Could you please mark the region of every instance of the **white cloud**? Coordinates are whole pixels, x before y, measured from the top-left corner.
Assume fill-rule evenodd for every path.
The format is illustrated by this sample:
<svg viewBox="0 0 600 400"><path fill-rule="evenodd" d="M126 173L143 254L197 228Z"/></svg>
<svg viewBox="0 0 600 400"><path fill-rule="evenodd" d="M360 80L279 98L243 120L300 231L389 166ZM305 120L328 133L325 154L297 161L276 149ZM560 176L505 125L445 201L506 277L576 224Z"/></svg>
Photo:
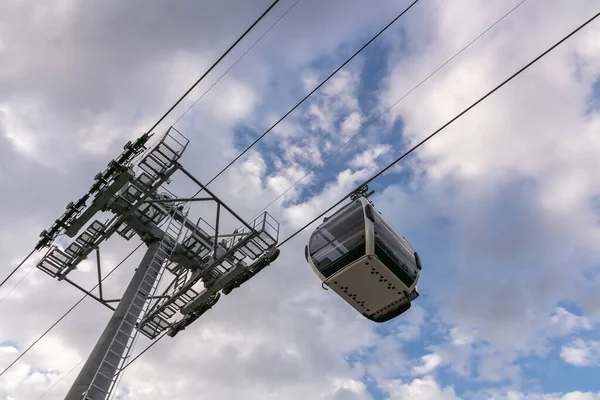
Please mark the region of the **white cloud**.
<svg viewBox="0 0 600 400"><path fill-rule="evenodd" d="M0 261L17 258L33 245L39 232L63 210L66 203L89 187L90 180L127 139L139 136L231 41L231 36L267 4L233 1L205 7L191 1L176 7L128 5L110 1L92 9L73 1L70 13L58 13L56 4L49 5L43 19L34 24L29 15L44 15L36 5L17 4L0 15L0 36L5 44L0 62L0 107L11 104L7 117L9 134L33 149L30 154L51 158L52 171L25 161L1 126L0 165L10 166L11 174L3 174L3 187L15 195L3 205L3 228L0 232ZM165 339L128 370L121 386L128 394L123 398L192 398L200 393L210 398L369 399L359 371L349 367L343 356L377 341L371 325L330 292L324 292L301 256L306 233L290 244L276 265L262 272L250 285L235 291L191 328L173 340ZM302 1L287 22L265 47L256 46L250 56L186 116L176 127L192 140L182 162L204 182L236 154L234 126L242 121L259 131L268 115L296 102L298 78L326 53L334 64L341 60L332 50L389 17L385 7L364 9L363 3L336 2L321 5L319 15ZM62 374L87 355L106 322L109 312L87 300L11 371L20 373L0 382L0 397L35 398L47 385L24 381L31 368L52 367ZM325 141L287 142L281 147L295 150L280 171L266 177L267 157L251 152L210 188L244 216L254 212L268 202L273 194L306 170L304 163L317 163ZM16 338L21 346L29 344L80 296L77 292L41 274L37 287L29 278L19 287L19 294L2 303L0 338ZM288 232L371 171L360 170L347 170L290 222L280 218ZM354 112L356 73L332 81L325 93L337 107L324 117L340 120ZM105 294L116 297L136 264L134 259L105 286ZM116 251L131 246L121 242L102 251L105 265L119 259ZM54 389L46 398L62 398L76 372ZM44 198L44 208L30 195L33 189ZM339 139L333 131L329 142ZM46 59L42 68L38 56Z"/></svg>
<svg viewBox="0 0 600 400"><path fill-rule="evenodd" d="M600 366L600 341L586 341L580 338L573 340L570 344L561 346L560 356L566 363L581 367Z"/></svg>
<svg viewBox="0 0 600 400"><path fill-rule="evenodd" d="M357 99L357 94L359 79L360 66L348 65L348 69L343 69L324 85L321 92L317 92L307 108L305 117L308 121L311 130L316 134L333 137L337 143L354 133L352 130L359 127L362 118L360 112Z"/></svg>
<svg viewBox="0 0 600 400"><path fill-rule="evenodd" d="M266 186L270 188L278 197L281 194L286 193L282 198L283 201L294 199L301 188L313 182L314 174L305 175L307 174L302 168L291 166L286 168L280 168L276 174L270 176L266 178L267 183ZM289 189L293 184L297 184L294 188L290 190Z"/></svg>
<svg viewBox="0 0 600 400"><path fill-rule="evenodd" d="M426 376L421 379L416 379L410 382L406 383L399 381L393 381L388 384L387 390L391 399L411 399L434 400L454 400L459 399L452 387L446 387L442 388L435 380L432 376Z"/></svg>
<svg viewBox="0 0 600 400"><path fill-rule="evenodd" d="M368 168L364 168L355 170L346 169L338 173L335 181L327 183L320 193L316 194L307 201L302 203L291 205L282 211L283 220L293 229L298 229L324 210L330 207L349 191L354 188L361 182L368 178L374 171L376 165L372 165Z"/></svg>
<svg viewBox="0 0 600 400"><path fill-rule="evenodd" d="M362 120L362 116L357 112L353 112L343 121L342 126L342 131L343 135L347 137L357 133L361 125Z"/></svg>
<svg viewBox="0 0 600 400"><path fill-rule="evenodd" d="M237 81L233 81L229 80L220 87L219 91L213 97L211 101L211 107L215 115L220 119L227 122L236 122L248 118L256 105L258 101L258 96L256 92L249 84Z"/></svg>
<svg viewBox="0 0 600 400"><path fill-rule="evenodd" d="M376 145L363 152L358 154L350 161L350 165L355 168L372 168L376 166L375 161L383 155L387 154L391 149L391 147L386 145Z"/></svg>
<svg viewBox="0 0 600 400"><path fill-rule="evenodd" d="M322 130L323 131L333 131L333 115L327 114L325 110L321 109L317 104L311 104L308 109L307 113L311 120L311 124L310 126L311 130L316 131Z"/></svg>
<svg viewBox="0 0 600 400"><path fill-rule="evenodd" d="M4 346L0 346L0 355L4 357L4 356L11 355L18 353L18 349L16 347L8 345Z"/></svg>
<svg viewBox="0 0 600 400"><path fill-rule="evenodd" d="M578 366L584 366L589 365L588 355L589 357L589 351L586 347L582 347L575 344L575 346L563 346L561 350L561 358L570 364Z"/></svg>
<svg viewBox="0 0 600 400"><path fill-rule="evenodd" d="M128 370L122 384L125 399L194 398L199 392L211 399L370 399L363 378L368 374L394 398L458 399L453 387L442 387L431 375L405 382L396 378L431 373L444 364L463 377L477 370L479 380L520 379L516 353L531 351L539 337L572 334L596 323L591 315L576 316L559 307L548 317L559 296L576 297L583 264L573 262L573 253L591 262L598 242L584 198L598 192L596 154L598 117L581 113L599 65L596 34L592 29L517 85L508 87L460 123L422 148L406 169L426 178L412 181L408 190L391 187L373 197L411 242L416 241L425 263L421 299L392 327L389 337L380 338L372 325L331 292L324 292L301 255L308 230L287 245L280 259L245 286L235 291L176 339L166 338ZM232 0L208 6L190 2L179 7L105 2L91 10L76 2L62 2L66 8L14 3L0 17L0 109L0 164L3 189L12 194L1 207L0 260L5 265L27 253L41 230L63 210L65 204L89 187L89 180L124 143L146 129L218 54L239 27L255 16L258 3ZM320 4L321 13L314 14L314 3L302 2L285 25L226 79L177 126L192 140L183 163L204 182L237 154L235 128L242 123L257 131L288 109L328 71L313 68L318 60L334 64L346 57L346 48L388 20L398 3L367 8L362 1ZM251 152L210 187L243 216L253 214L332 150L364 120L357 99L363 65L353 64L277 130L276 146L265 140L266 153ZM399 111L406 125L406 139L413 142L431 131L482 91L579 18L593 2L572 5L556 0L550 6L528 5L525 15L500 30L404 102ZM394 54L387 62L392 69L383 97L395 97L499 14L505 4L468 0L446 8L439 2L423 6L403 27L388 38L409 48L398 60ZM0 396L32 398L88 354L108 318L108 312L88 300L0 381ZM317 173L303 184L309 193L293 193L269 210L279 217L284 238L377 170L375 165L400 146L371 139L365 151L348 150L333 180L322 183ZM32 274L0 308L0 337L27 346L80 296L76 291L41 274ZM442 305L442 317L452 327L447 344L433 343L422 358L409 359L402 348L430 331L420 301ZM496 202L519 191L502 185L518 176L534 180L536 189L515 201L531 201L531 209ZM113 277L115 297L134 268L135 260ZM593 342L575 342L565 348L586 351L577 360L593 360ZM115 243L103 259L110 265L129 244ZM351 367L345 360L349 353L368 354L366 362ZM48 398L62 398L76 372L57 387ZM500 212L509 205L517 209L512 219ZM11 361L15 351L3 349L2 360ZM574 75L573 55L578 59L581 75ZM573 392L557 398L593 395ZM542 248L544 257L528 252ZM477 18L464 20L465 10ZM267 169L273 159L277 172Z"/></svg>
<svg viewBox="0 0 600 400"><path fill-rule="evenodd" d="M357 71L352 69L352 67L349 69L343 69L330 80L325 86L323 92L326 96L330 97L335 103L339 103L340 106L347 109L355 109L358 107L358 103L356 95L356 88L359 83L359 77Z"/></svg>
<svg viewBox="0 0 600 400"><path fill-rule="evenodd" d="M557 331L560 335L567 335L581 330L588 331L593 328L593 322L588 318L584 316L578 316L571 313L563 307L556 307L550 319L553 326L556 327Z"/></svg>
<svg viewBox="0 0 600 400"><path fill-rule="evenodd" d="M591 49L599 28L591 25L521 76L507 85L429 141L410 157L418 173L411 188L394 189L390 187L378 198L380 209L390 217L421 253L424 264L422 279L430 275L429 292L442 307L444 321L464 332L476 331L478 340L486 342L503 356L502 366L484 358L477 361L479 373L493 379L514 378L519 375L514 366L523 354L548 355L551 337L586 330L595 323L591 316L579 317L556 310L550 322L548 316L558 302L566 298L578 303L593 286L581 278L598 263L600 231L590 199L599 194L597 152L599 138L594 133L600 117L597 112L588 113L591 87L600 73L599 57ZM569 2L555 1L552 12L540 12L535 3L526 2L508 18L399 104L392 113L405 124L404 138L407 145L416 144L572 29L595 13L593 2L583 2L574 7ZM450 8L428 3L422 19L409 29L414 57L407 57L400 51L390 57L391 70L381 100L382 109L392 103L512 6L506 2L492 7L486 1L466 1ZM464 23L463 12L478 16L478 23Z"/></svg>
<svg viewBox="0 0 600 400"><path fill-rule="evenodd" d="M442 359L440 355L436 353L431 353L421 357L421 364L413 367L413 375L424 375L432 373L436 369L442 364Z"/></svg>
<svg viewBox="0 0 600 400"><path fill-rule="evenodd" d="M473 398L476 399L513 400L596 400L600 398L600 393L575 391L564 393L552 393L520 392L513 389L504 391L498 390L486 390L475 394Z"/></svg>
<svg viewBox="0 0 600 400"><path fill-rule="evenodd" d="M418 340L426 332L429 327L426 323L426 319L427 313L425 309L416 303L412 305L410 310L405 314L403 318L394 325L391 335L399 340L407 342Z"/></svg>
<svg viewBox="0 0 600 400"><path fill-rule="evenodd" d="M275 126L272 131L275 134L285 138L295 137L301 135L303 130L302 126L288 119L284 119ZM269 127L276 123L280 119L279 115L275 116L275 115L267 119Z"/></svg>
<svg viewBox="0 0 600 400"><path fill-rule="evenodd" d="M492 382L499 382L509 380L515 385L518 385L521 381L521 368L517 365L513 364L511 360L506 360L502 359L500 354L493 354L485 355L480 359L478 367L478 373L481 380Z"/></svg>
<svg viewBox="0 0 600 400"><path fill-rule="evenodd" d="M577 391L569 393L568 393L562 396L561 400L596 400L600 399L600 394L596 394L589 392L584 392Z"/></svg>
<svg viewBox="0 0 600 400"><path fill-rule="evenodd" d="M450 329L451 341L452 344L458 346L463 346L472 344L476 341L477 333L476 329L470 329L468 330L461 327L454 327Z"/></svg>
<svg viewBox="0 0 600 400"><path fill-rule="evenodd" d="M328 400L363 400L371 399L371 397L368 393L366 386L363 382L355 380L345 379L334 380L333 384L334 388L331 394L328 395L323 399Z"/></svg>
<svg viewBox="0 0 600 400"><path fill-rule="evenodd" d="M282 148L285 160L289 162L293 165L297 163L307 163L307 167L313 167L322 161L322 151L321 144L316 137L307 137L297 144L293 144L286 141L282 142Z"/></svg>
<svg viewBox="0 0 600 400"><path fill-rule="evenodd" d="M563 393L522 392L514 389L503 390L501 389L490 389L472 392L464 396L458 396L451 386L443 387L431 376L427 376L421 379L416 379L409 383L405 383L398 381L392 381L388 383L390 399L410 399L443 400L467 399L478 400L490 399L497 400L596 400L600 399L600 393L575 391Z"/></svg>

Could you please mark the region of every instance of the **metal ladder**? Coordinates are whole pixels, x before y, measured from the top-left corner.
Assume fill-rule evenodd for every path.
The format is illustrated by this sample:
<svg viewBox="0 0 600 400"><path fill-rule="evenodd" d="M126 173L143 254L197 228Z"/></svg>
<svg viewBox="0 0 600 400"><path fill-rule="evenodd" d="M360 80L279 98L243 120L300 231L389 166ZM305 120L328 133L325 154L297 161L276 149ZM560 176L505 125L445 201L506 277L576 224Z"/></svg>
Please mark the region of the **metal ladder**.
<svg viewBox="0 0 600 400"><path fill-rule="evenodd" d="M174 206L169 215L169 220L160 243L146 271L135 296L128 309L114 337L90 385L84 394L83 399L88 400L109 399L121 376L125 362L129 358L139 333L137 326L145 314L150 303L148 299L154 295L161 281L164 271L163 265L172 255L183 231L183 224L174 217L177 210ZM112 376L105 374L103 370L114 370L116 367L116 372ZM189 206L183 211L184 221L189 211ZM105 384L101 386L97 385L98 380L104 380ZM109 380L108 390L103 389Z"/></svg>

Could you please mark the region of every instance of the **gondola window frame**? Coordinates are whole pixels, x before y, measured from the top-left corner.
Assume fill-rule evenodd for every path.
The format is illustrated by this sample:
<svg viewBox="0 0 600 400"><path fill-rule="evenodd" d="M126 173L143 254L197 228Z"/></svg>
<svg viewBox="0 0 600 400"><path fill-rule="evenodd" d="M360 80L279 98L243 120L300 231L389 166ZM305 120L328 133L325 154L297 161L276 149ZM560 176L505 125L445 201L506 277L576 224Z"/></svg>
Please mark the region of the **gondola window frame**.
<svg viewBox="0 0 600 400"><path fill-rule="evenodd" d="M309 256L316 271L322 278L326 279L353 262L364 256L371 250L368 245L368 225L364 213L364 208L361 199L349 203L328 219L313 232L309 241ZM339 256L335 258L325 256L333 255L335 251L339 252ZM352 244L352 248L347 247Z"/></svg>

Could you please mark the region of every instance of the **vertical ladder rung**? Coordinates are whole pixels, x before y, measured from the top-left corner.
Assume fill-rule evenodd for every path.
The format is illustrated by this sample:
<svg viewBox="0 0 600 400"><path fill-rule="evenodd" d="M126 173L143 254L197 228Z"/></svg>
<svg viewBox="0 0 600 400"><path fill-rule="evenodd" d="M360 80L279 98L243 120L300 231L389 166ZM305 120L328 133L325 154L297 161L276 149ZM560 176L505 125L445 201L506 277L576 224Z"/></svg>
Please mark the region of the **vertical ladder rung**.
<svg viewBox="0 0 600 400"><path fill-rule="evenodd" d="M147 268L136 292L117 331L112 339L107 352L101 364L113 367L117 371L112 378L100 370L96 371L96 376L100 376L110 380L108 392L101 388L93 381L90 386L110 396L116 385L123 363L130 358L133 345L136 335L140 332L151 338L156 337L158 331L164 329L163 325L167 321L158 320L158 322L152 320L145 323L137 329L140 319L144 317L144 312L149 306L148 298L156 292L163 274L165 261L169 260L181 235L183 227L174 217L175 211L168 212L170 219L165 230L165 234L156 250L153 258ZM149 169L159 173L155 168L164 169L164 165L159 158L155 157L150 153L140 164L143 170ZM107 360L108 353L114 355L118 360L115 365ZM183 274L176 279L177 284L186 280L187 275ZM122 351L118 352L112 348L116 344L123 346ZM127 333L123 327L128 326L133 328L133 332ZM176 313L172 305L164 311ZM121 341L119 335L126 337L125 343ZM184 209L183 214L188 215ZM89 235L94 236L92 231ZM134 323L128 322L133 319ZM134 197L132 193L126 192Z"/></svg>

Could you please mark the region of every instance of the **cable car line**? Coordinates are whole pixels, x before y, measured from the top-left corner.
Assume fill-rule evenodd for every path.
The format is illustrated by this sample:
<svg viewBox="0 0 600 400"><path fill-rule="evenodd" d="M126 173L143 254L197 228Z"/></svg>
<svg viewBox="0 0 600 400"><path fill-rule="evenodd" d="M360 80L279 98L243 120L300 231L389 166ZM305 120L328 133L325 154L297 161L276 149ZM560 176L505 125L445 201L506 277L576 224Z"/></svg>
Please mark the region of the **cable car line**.
<svg viewBox="0 0 600 400"><path fill-rule="evenodd" d="M42 398L47 394L65 378L68 376L88 358L84 358L77 364L73 367L67 373L62 376L53 384L36 398L36 400L40 400Z"/></svg>
<svg viewBox="0 0 600 400"><path fill-rule="evenodd" d="M46 335L75 308L88 296L85 295L77 302L62 316L53 324L37 339L22 353L9 365L0 373L0 377L6 372L17 362L25 355Z"/></svg>
<svg viewBox="0 0 600 400"><path fill-rule="evenodd" d="M413 147L376 174L364 182L355 189L350 192L332 206L308 223L285 239L277 245L278 249L309 226L339 205L354 193L364 187L414 151L440 132L487 98L530 67L557 47L586 26L598 17L600 14L599 12L592 17L534 59L512 75L475 102ZM142 351L142 352L124 367L127 367L159 341L163 337L159 337Z"/></svg>
<svg viewBox="0 0 600 400"><path fill-rule="evenodd" d="M375 179L387 171L396 164L439 133L498 90L530 67L560 45L578 32L597 18L600 14L599 12L582 24L568 34L509 77L454 117L413 147L363 183L343 197L332 206L281 242L276 246L279 248L316 221L332 210L343 202L354 193L363 188Z"/></svg>
<svg viewBox="0 0 600 400"><path fill-rule="evenodd" d="M208 182L206 186L210 185L215 180L265 136L290 114L302 104L346 65L351 61L409 10L421 0L414 0L411 4L382 29L349 58L299 102L258 138ZM280 0L276 0L217 61L184 93L181 97L148 131L148 134L159 125L173 110L230 51ZM0 376L3 374L23 356L56 325L64 318L78 305L79 305L87 295L80 300L57 321L52 326L1 373ZM128 366L157 342L161 339L159 338L154 341L123 368ZM202 191L200 190L191 197L195 197ZM296 1L284 15L297 3ZM188 109L183 115L189 111Z"/></svg>
<svg viewBox="0 0 600 400"><path fill-rule="evenodd" d="M221 75L219 77L201 96L192 103L189 107L173 124L173 127L204 97L228 72L232 69L259 43L288 13L298 4L300 0L296 0L287 10L287 11L280 16L253 44Z"/></svg>
<svg viewBox="0 0 600 400"><path fill-rule="evenodd" d="M182 113L172 125L175 126L189 111L195 107L197 103L205 97L227 74L250 52L272 29L295 7L300 0L296 0L264 33L230 66L226 71L222 73L216 81L208 88L190 105L186 111ZM153 146L156 143L160 140L160 137L156 137L151 145L149 145L147 149L143 154L149 151Z"/></svg>
<svg viewBox="0 0 600 400"><path fill-rule="evenodd" d="M147 351L167 335L167 331L165 331L162 333L148 345L137 355L130 361L125 365L121 368L121 373L128 367L144 354Z"/></svg>
<svg viewBox="0 0 600 400"><path fill-rule="evenodd" d="M124 370L135 361L161 339L166 336L167 332L168 331L164 331L157 339L153 341L143 350L123 367L122 370Z"/></svg>
<svg viewBox="0 0 600 400"><path fill-rule="evenodd" d="M30 257L35 253L35 249L31 251L27 257L16 266L13 270L0 284L0 288L11 278L13 274L17 272L20 267L26 262L27 262Z"/></svg>
<svg viewBox="0 0 600 400"><path fill-rule="evenodd" d="M352 136L324 158L320 163L315 166L283 192L277 196L257 213L251 220L255 218L302 181L309 175L317 169L322 166L335 154L363 132L376 121L389 112L394 107L432 77L444 67L451 62L469 47L473 44L502 21L527 0L521 0L521 1L477 36L445 62L427 76L401 97L382 112L368 121Z"/></svg>
<svg viewBox="0 0 600 400"><path fill-rule="evenodd" d="M341 146L336 149L335 151L328 155L326 159L320 164L313 168L311 172L321 165L336 152L342 147L348 143L361 132L396 105L403 99L415 90L455 58L504 19L526 1L522 0L521 1L480 34L434 71L393 104L381 114L371 120L360 130ZM151 343L131 361L122 369L127 367L158 342L165 335L163 335ZM276 198L259 212L259 214L272 204L275 201L296 185L300 181L306 177L310 172L305 175L305 176L295 183L283 193Z"/></svg>
<svg viewBox="0 0 600 400"><path fill-rule="evenodd" d="M240 41L257 25L280 0L275 0L254 22L253 24L249 26L245 32L212 64L209 68L167 111L147 132L149 133L153 131L183 100L215 67L219 64Z"/></svg>
<svg viewBox="0 0 600 400"><path fill-rule="evenodd" d="M79 300L68 310L55 322L38 338L26 349L9 365L0 373L0 377L5 373L23 357L59 323L76 308L79 304L89 296L86 294ZM145 243L142 242L133 250L120 262L102 278L101 283L106 279ZM95 289L100 285L97 283L90 291Z"/></svg>
<svg viewBox="0 0 600 400"><path fill-rule="evenodd" d="M501 83L461 112L402 155L349 193L334 205L297 231L278 244L278 248L282 246L317 220L339 205L350 196L380 176L392 167L457 120L515 78L549 53L574 35L590 23L600 16L599 12L563 38L534 59ZM53 328L87 297L87 294L73 306L40 337L30 346L14 361L0 373L0 377L21 358ZM140 244L120 263L109 272L103 279L104 280L113 272L143 244ZM8 277L15 273L17 269L29 259L33 253L33 250ZM156 342L156 341L125 366L127 367ZM7 278L0 285L4 284L9 279ZM413 5L420 0L416 0L409 8Z"/></svg>
<svg viewBox="0 0 600 400"><path fill-rule="evenodd" d="M148 131L148 133L153 131L181 102L229 53L271 10L280 0L275 0L246 30L211 66L167 111ZM256 44L301 0L297 0L260 38L223 74L219 78L187 111L183 115L179 117L178 121L203 97L211 90L214 85L224 77ZM0 283L0 288L4 285L19 268L35 253L35 249Z"/></svg>
<svg viewBox="0 0 600 400"><path fill-rule="evenodd" d="M383 28L334 71L286 113L262 134L244 150L230 162L207 183L206 186L210 185L213 182L255 145L294 111L335 75L345 66L350 62L360 53L382 34L415 5L421 0L414 0L412 3ZM199 189L192 197L196 197L203 189Z"/></svg>
<svg viewBox="0 0 600 400"><path fill-rule="evenodd" d="M280 0L275 0L259 17L213 64L167 111L148 131L148 134L157 127L183 100L229 53L272 9ZM226 70L178 119L175 123L185 116L223 77L263 38L270 32L277 23L282 20L300 0L296 0L287 10L287 11L272 24L267 31L260 36L235 62L235 63ZM79 305L87 296L87 294L76 303L62 316L30 346L7 367L0 373L0 377L8 370L59 323L63 319ZM29 254L0 284L1 288L35 252L35 248ZM136 251L140 248L142 244L140 244L123 260L112 270L105 276L103 280L107 277ZM25 277L23 277L0 302L4 300ZM143 353L143 351L134 359L127 366ZM30 269L26 276L32 271ZM92 290L98 286L97 284ZM144 352L148 349L147 347Z"/></svg>
<svg viewBox="0 0 600 400"><path fill-rule="evenodd" d="M0 304L22 283L36 267L34 264L25 274L20 280L16 282L16 284L9 290L7 292L1 299L0 297Z"/></svg>

